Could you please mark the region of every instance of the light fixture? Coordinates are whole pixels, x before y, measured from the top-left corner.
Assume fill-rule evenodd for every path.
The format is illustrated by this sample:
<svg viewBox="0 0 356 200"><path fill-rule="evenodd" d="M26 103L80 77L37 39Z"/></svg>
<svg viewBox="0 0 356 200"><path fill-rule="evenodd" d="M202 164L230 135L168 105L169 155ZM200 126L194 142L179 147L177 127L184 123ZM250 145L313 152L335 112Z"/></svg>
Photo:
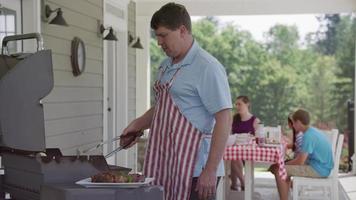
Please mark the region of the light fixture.
<svg viewBox="0 0 356 200"><path fill-rule="evenodd" d="M109 33L102 39L107 40L116 41L118 40L114 33L114 31L112 27L105 28L104 25L101 24L99 20L98 21L98 27L99 31L98 35L101 37L103 34L105 30L109 30Z"/></svg>
<svg viewBox="0 0 356 200"><path fill-rule="evenodd" d="M140 42L140 38L138 37L131 36L133 35L129 32L128 35L128 45L132 47L133 48L143 49L143 47L141 43Z"/></svg>
<svg viewBox="0 0 356 200"><path fill-rule="evenodd" d="M53 24L63 26L68 26L68 25L63 17L63 13L61 9L62 8L59 8L52 10L49 5L45 5L43 0L42 2L41 0L42 10L42 15L43 21L47 22L49 19L52 13L56 12L55 18L54 16L52 19L53 20L50 20L49 24Z"/></svg>

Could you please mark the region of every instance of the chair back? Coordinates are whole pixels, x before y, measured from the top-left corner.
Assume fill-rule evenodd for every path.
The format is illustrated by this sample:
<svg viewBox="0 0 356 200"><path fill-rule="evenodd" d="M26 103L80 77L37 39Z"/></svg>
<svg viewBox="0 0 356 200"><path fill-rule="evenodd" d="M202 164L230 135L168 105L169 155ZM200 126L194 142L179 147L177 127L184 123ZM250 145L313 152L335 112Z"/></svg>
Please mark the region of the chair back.
<svg viewBox="0 0 356 200"><path fill-rule="evenodd" d="M336 148L336 152L333 154L334 158L334 166L329 176L329 177L333 178L337 178L338 176L339 168L340 158L342 150L344 139L344 135L342 134L341 133L338 137Z"/></svg>
<svg viewBox="0 0 356 200"><path fill-rule="evenodd" d="M336 151L336 145L338 138L339 133L338 129L334 129L330 130L321 130L327 137L330 143L332 148L333 156L335 155Z"/></svg>

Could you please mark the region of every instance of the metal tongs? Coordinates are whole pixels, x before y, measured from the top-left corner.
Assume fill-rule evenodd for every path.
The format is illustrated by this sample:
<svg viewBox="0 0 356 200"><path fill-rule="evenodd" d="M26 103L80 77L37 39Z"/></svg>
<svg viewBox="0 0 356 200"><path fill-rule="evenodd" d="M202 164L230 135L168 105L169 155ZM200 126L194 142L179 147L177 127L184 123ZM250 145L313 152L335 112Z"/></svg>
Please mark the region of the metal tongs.
<svg viewBox="0 0 356 200"><path fill-rule="evenodd" d="M109 158L110 157L116 153L122 150L122 149L126 149L127 147L131 145L131 144L137 137L141 137L144 133L143 131L138 131L140 132L129 132L128 134L119 136L112 139L101 142L95 146L85 150L81 151L78 150L78 154L86 154L99 148L106 144L119 140L121 140L120 142L120 146L112 151L106 155L105 154L105 158ZM122 142L122 140L127 140L124 142Z"/></svg>

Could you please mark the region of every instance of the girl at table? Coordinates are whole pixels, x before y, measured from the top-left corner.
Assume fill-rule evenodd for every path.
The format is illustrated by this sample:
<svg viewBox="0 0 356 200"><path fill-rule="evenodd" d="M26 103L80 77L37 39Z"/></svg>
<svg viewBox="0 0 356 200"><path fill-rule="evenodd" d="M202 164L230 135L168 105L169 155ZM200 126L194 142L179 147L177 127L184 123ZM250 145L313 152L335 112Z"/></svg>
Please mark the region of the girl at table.
<svg viewBox="0 0 356 200"><path fill-rule="evenodd" d="M251 113L249 109L250 109L251 104L249 98L246 96L240 96L236 98L235 104L237 112L234 116L233 119L232 130L232 134L249 133L255 135L255 131L260 121L257 117L252 114ZM244 190L244 181L243 168L243 164L241 160L237 160L235 161L231 161L231 172L230 176L231 182L231 190L238 190L237 179L239 179L241 187L241 190Z"/></svg>
<svg viewBox="0 0 356 200"><path fill-rule="evenodd" d="M294 152L294 156L292 157L296 158L299 153L301 152L301 148L303 137L303 136L302 132L297 132L293 126L292 115L291 113L288 117L288 126L291 130L292 129L293 138L293 142L291 144L287 144L287 148L292 150Z"/></svg>

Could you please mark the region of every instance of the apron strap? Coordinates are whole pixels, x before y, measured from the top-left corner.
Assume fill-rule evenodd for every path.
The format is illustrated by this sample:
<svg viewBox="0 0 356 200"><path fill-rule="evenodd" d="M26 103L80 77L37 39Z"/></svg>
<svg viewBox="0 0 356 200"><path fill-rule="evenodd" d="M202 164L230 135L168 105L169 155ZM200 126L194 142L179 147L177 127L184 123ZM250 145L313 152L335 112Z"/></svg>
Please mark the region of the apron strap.
<svg viewBox="0 0 356 200"><path fill-rule="evenodd" d="M180 70L182 67L181 65L175 72L169 82L169 84L168 88L170 88L171 87L174 80L177 74Z"/></svg>
<svg viewBox="0 0 356 200"><path fill-rule="evenodd" d="M166 71L168 68L168 66L167 66L162 70L160 70L160 74L157 80L161 81L161 79L163 75ZM158 67L162 69L164 67L162 66Z"/></svg>
<svg viewBox="0 0 356 200"><path fill-rule="evenodd" d="M170 88L171 87L174 80L176 76L176 75L182 67L181 65L174 73L170 80L168 80L170 81L166 83L168 83L168 88ZM162 70L160 70L160 74L157 80L159 81L157 82L161 82L162 77L164 73L165 73L168 68L168 66L167 66ZM158 67L162 69L164 67L162 66Z"/></svg>

